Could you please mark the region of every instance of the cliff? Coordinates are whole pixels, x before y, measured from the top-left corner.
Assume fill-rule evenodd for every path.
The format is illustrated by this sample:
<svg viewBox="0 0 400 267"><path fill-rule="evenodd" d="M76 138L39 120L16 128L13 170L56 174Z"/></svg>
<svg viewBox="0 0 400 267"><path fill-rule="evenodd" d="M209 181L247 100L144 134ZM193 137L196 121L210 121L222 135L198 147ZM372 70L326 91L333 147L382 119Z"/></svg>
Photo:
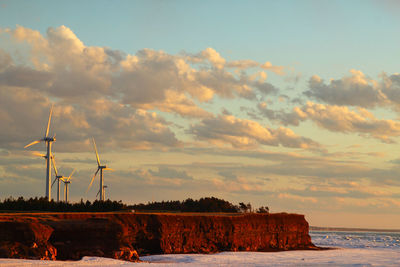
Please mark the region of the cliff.
<svg viewBox="0 0 400 267"><path fill-rule="evenodd" d="M222 251L274 251L304 249L317 249L312 243L308 232L309 226L303 215L281 213L281 214L210 215L198 214L160 214L104 213L41 213L39 214L0 214L0 257L29 258L55 260L77 260L85 256L99 256L134 261L139 259L138 255L180 253L212 253Z"/></svg>

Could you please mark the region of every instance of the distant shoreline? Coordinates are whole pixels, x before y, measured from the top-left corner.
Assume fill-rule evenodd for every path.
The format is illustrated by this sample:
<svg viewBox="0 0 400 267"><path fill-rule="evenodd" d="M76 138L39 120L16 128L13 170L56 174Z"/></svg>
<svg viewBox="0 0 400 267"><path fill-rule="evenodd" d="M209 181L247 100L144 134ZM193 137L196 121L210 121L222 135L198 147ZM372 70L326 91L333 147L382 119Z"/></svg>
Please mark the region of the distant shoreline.
<svg viewBox="0 0 400 267"><path fill-rule="evenodd" d="M310 226L309 229L309 231L331 231L350 232L375 232L400 233L400 229L380 229L360 228L355 228L335 227L326 227Z"/></svg>

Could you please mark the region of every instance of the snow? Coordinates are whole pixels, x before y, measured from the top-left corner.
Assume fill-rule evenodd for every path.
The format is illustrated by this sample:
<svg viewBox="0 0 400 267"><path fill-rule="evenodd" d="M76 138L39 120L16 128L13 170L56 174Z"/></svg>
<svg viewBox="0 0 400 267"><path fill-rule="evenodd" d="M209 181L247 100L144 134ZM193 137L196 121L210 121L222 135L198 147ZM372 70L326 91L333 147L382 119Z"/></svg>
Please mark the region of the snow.
<svg viewBox="0 0 400 267"><path fill-rule="evenodd" d="M338 250L316 251L295 251L268 253L254 252L226 252L209 255L196 254L158 255L143 257L141 259L147 262L133 263L116 260L97 257L85 257L79 261L44 261L28 260L0 259L0 266L8 267L15 266L77 266L87 267L90 266L147 266L151 267L178 266L186 267L227 266L250 266L254 267L259 266L344 266L348 267L353 266L400 266L400 251L396 250L373 249L369 250L361 249L336 249Z"/></svg>
<svg viewBox="0 0 400 267"><path fill-rule="evenodd" d="M323 246L338 247L338 249L315 251L258 252L225 252L214 254L196 254L156 255L141 257L142 262L138 263L127 262L111 259L96 257L85 257L79 261L44 261L30 260L0 259L0 266L8 267L15 266L80 266L84 267L91 266L139 266L158 267L171 266L194 267L217 266L247 266L251 267L262 266L344 266L348 267L357 266L400 266L400 233L368 233L346 232L311 232L313 242L319 246Z"/></svg>

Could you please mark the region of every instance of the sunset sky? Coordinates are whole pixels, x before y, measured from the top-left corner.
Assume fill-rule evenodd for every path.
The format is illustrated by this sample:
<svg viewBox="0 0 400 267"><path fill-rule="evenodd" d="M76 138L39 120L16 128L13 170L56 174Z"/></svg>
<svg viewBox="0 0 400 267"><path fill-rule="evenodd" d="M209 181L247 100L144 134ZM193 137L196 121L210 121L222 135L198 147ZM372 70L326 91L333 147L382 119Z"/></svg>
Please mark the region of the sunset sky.
<svg viewBox="0 0 400 267"><path fill-rule="evenodd" d="M251 202L254 207L269 206L272 212L294 212L304 214L310 225L400 229L400 43L400 3L396 1L325 1L321 0L293 1L12 1L0 0L0 198L45 196L45 160L31 153L46 151L43 143L24 149L25 144L43 138L52 102L54 109L50 134L57 134L53 149L59 171L66 176L76 167L70 187L70 200L94 200L98 189L98 177L89 192L85 193L97 166L91 138L95 138L102 162L115 170L104 175L108 198L131 203L216 196L234 203Z"/></svg>

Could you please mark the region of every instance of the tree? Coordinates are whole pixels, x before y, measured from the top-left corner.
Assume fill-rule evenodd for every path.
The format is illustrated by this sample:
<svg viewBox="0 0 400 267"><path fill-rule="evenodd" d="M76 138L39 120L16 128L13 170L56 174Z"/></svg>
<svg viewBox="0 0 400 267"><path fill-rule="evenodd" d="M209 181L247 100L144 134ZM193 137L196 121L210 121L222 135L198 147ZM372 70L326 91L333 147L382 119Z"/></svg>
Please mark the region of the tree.
<svg viewBox="0 0 400 267"><path fill-rule="evenodd" d="M269 207L267 206L263 207L265 206L262 206L255 212L260 213L269 213Z"/></svg>
<svg viewBox="0 0 400 267"><path fill-rule="evenodd" d="M250 203L246 204L246 205L248 212L252 212L252 207Z"/></svg>
<svg viewBox="0 0 400 267"><path fill-rule="evenodd" d="M243 212L245 213L250 212L252 211L252 207L250 203L244 204L246 203L240 202L239 205L239 209Z"/></svg>

